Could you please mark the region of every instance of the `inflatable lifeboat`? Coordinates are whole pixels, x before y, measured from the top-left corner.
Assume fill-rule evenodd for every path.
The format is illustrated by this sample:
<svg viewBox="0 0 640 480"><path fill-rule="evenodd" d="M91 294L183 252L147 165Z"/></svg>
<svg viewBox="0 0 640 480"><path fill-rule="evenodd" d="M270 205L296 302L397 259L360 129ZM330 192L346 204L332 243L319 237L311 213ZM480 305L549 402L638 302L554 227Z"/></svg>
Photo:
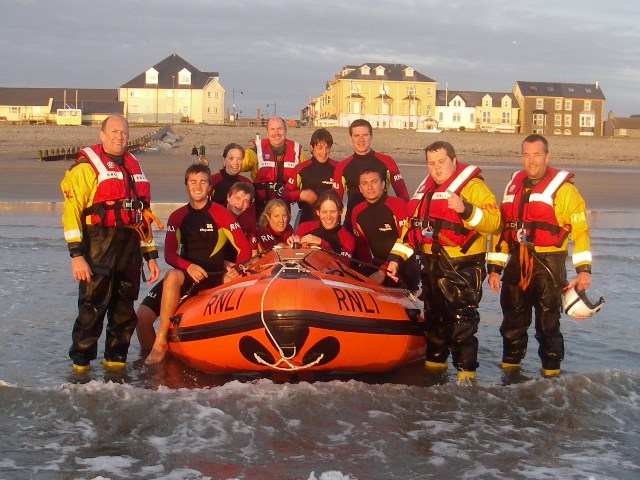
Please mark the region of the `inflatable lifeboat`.
<svg viewBox="0 0 640 480"><path fill-rule="evenodd" d="M423 358L425 354L424 323L420 305L407 290L383 287L344 265L334 253L313 247L294 248L278 246L241 268L243 275L228 283L187 298L178 308L169 331L169 352L201 371L220 374L251 372L280 372L319 371L335 373L386 372Z"/></svg>

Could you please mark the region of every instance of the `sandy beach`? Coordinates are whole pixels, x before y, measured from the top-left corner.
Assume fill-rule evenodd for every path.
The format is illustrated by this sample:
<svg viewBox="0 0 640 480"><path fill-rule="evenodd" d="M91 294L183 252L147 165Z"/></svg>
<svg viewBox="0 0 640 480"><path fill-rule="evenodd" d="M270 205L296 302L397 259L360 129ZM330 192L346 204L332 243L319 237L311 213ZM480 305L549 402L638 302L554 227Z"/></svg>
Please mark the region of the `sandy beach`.
<svg viewBox="0 0 640 480"><path fill-rule="evenodd" d="M0 180L0 201L9 202L61 202L59 183L70 162L66 160L47 162L37 161L40 150L58 148L81 147L98 143L98 127L66 127L46 125L0 125L0 164L4 170ZM585 198L590 209L635 209L640 202L640 139L616 138L549 137L553 165L571 170L576 174L575 181ZM411 192L425 175L423 148L434 140L446 140L454 145L460 161L481 166L486 180L498 198L511 173L520 167L519 146L525 135L466 132L420 133L410 130L374 130L372 145L374 149L392 155L399 165ZM264 127L240 127L197 125L173 125L172 132L181 139L166 149L154 149L135 153L152 183L154 202L182 202L184 198L183 174L185 169L191 162L190 154L193 144L204 144L212 170L220 168L220 159L225 145L233 141L248 147L257 134L265 135ZM331 157L339 160L349 155L352 151L347 128L330 128L334 141ZM301 143L308 153L308 143L314 127L289 128L288 137ZM130 129L130 139L134 140L155 131L158 127L133 125Z"/></svg>

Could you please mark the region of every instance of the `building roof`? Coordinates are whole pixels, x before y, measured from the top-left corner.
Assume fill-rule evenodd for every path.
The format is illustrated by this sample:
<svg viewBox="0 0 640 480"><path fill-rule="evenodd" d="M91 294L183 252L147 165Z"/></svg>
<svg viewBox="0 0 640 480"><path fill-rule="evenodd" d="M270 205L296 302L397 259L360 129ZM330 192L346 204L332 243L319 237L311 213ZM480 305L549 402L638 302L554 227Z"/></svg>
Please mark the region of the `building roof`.
<svg viewBox="0 0 640 480"><path fill-rule="evenodd" d="M566 98L592 99L597 100L605 100L605 96L599 87L599 83L591 84L567 83L517 81L516 83L522 95L526 97L543 97Z"/></svg>
<svg viewBox="0 0 640 480"><path fill-rule="evenodd" d="M66 96L66 103L68 107L75 108L77 97L78 105L82 102L118 102L118 93L117 89L87 89L65 88L40 88L0 87L0 105L15 106L48 106L51 99L62 106Z"/></svg>
<svg viewBox="0 0 640 480"><path fill-rule="evenodd" d="M421 73L409 66L404 64L376 63L364 63L358 66L350 65L343 67L341 78L345 79L360 80L377 80L400 81L435 82L433 79ZM360 72L363 66L368 66L371 70L370 75L364 75ZM375 69L380 66L384 68L384 75L377 75ZM404 74L407 69L413 70L413 76L408 76Z"/></svg>
<svg viewBox="0 0 640 480"><path fill-rule="evenodd" d="M611 122L611 128L615 129L640 130L640 118L632 117L619 117L610 115L608 121Z"/></svg>
<svg viewBox="0 0 640 480"><path fill-rule="evenodd" d="M493 106L497 107L501 105L500 103L504 96L508 96L512 101L512 105L518 106L515 96L509 92L498 92L466 91L444 90L436 90L436 106L447 106L450 101L456 96L460 96L464 101L467 107L473 107L482 106L482 99L488 95L492 98Z"/></svg>
<svg viewBox="0 0 640 480"><path fill-rule="evenodd" d="M178 55L174 53L158 63L148 68L154 68L158 73L158 81L157 88L167 89L176 88L176 89L183 88L203 89L213 78L219 78L218 72L203 72L198 69ZM146 83L146 70L141 73L120 87L121 88L155 88L156 84L150 85ZM191 85L178 85L178 73L186 68L191 74Z"/></svg>
<svg viewBox="0 0 640 480"><path fill-rule="evenodd" d="M93 115L124 114L124 102L118 101L78 101L77 108L81 110L83 115ZM52 113L60 109L64 108L62 101L54 101L51 110ZM67 99L67 108L76 108L75 100L71 105Z"/></svg>

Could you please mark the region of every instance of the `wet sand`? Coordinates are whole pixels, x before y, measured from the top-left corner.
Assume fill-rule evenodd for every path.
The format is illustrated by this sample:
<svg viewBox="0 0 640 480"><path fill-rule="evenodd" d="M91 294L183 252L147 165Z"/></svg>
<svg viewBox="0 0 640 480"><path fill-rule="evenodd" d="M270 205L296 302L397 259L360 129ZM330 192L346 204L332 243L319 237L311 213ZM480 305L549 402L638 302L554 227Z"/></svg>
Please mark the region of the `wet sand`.
<svg viewBox="0 0 640 480"><path fill-rule="evenodd" d="M591 210L635 210L640 203L640 139L549 137L553 165L575 172L575 181ZM59 183L71 161L42 162L37 160L39 150L55 148L80 147L98 143L98 127L66 127L35 125L14 126L0 125L0 163L3 173L0 177L0 202L61 202ZM520 168L519 147L524 135L462 132L444 132L440 134L421 133L405 130L375 130L372 145L374 149L392 155L399 165L411 192L426 174L423 148L434 140L447 140L455 146L459 161L481 165L485 179L499 199L511 172ZM204 143L212 171L220 168L222 151L228 143L235 142L248 147L257 134L264 135L264 127L232 127L197 125L174 125L171 130L181 139L167 150L151 150L135 153L151 182L154 203L183 202L185 198L183 179L184 171L191 161L190 153L193 144ZM340 160L352 152L347 128L330 128L335 141L331 157ZM288 137L298 141L308 150L308 143L314 128L303 127L289 129ZM130 134L131 139L142 137L157 128L132 126Z"/></svg>

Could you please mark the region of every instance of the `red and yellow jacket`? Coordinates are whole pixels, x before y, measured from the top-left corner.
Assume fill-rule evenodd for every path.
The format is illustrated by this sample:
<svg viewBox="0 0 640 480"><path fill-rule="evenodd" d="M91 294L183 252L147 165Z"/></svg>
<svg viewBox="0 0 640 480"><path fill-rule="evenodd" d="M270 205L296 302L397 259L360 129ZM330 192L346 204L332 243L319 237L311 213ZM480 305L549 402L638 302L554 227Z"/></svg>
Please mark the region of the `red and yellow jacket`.
<svg viewBox="0 0 640 480"><path fill-rule="evenodd" d="M65 240L69 244L82 242L84 225L101 225L110 227L118 225L131 226L136 222L136 210L150 207L150 185L134 156L127 151L123 156L123 165L120 166L104 153L102 145L95 145L81 150L75 163L66 173L61 183L64 200L62 220ZM156 251L153 241L149 244L142 242L142 252Z"/></svg>
<svg viewBox="0 0 640 480"><path fill-rule="evenodd" d="M492 234L500 227L500 212L497 207L495 197L481 177L479 167L458 163L454 174L440 186L428 175L417 190L409 204L410 217L401 235L391 251L390 258L405 260L411 256L417 247L426 254L432 254L434 245L440 245L450 257L456 257L485 253L487 245L487 235ZM448 208L447 201L450 196L447 190L460 196L465 205L465 211L459 214Z"/></svg>
<svg viewBox="0 0 640 480"><path fill-rule="evenodd" d="M502 215L502 227L492 238L491 248L487 258L490 271L501 272L508 259L510 250L520 243L528 243L533 244L535 251L541 253L549 253L567 251L569 238L573 241L572 262L577 272L590 271L592 258L590 250L590 239L586 217L586 204L576 188L571 182L572 173L548 167L545 176L532 187L525 187L526 171L516 172L506 187L501 207Z"/></svg>

